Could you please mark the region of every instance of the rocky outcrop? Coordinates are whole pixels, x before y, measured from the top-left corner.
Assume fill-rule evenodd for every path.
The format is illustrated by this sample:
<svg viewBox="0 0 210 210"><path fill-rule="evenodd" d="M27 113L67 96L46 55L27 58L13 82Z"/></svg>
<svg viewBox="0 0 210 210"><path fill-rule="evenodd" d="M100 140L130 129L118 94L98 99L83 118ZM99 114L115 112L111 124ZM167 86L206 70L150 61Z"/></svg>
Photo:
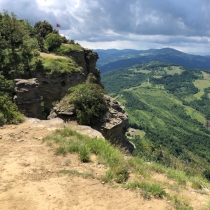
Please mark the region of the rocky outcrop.
<svg viewBox="0 0 210 210"><path fill-rule="evenodd" d="M45 108L49 110L53 107L52 102L59 101L68 93L68 89L77 85L85 82L87 79L102 86L100 76L100 71L96 67L96 63L98 58L98 54L93 52L90 50L85 49L78 51L72 51L67 55L74 59L78 66L82 67L80 72L73 73L69 74L62 74L54 76L47 76L43 73L38 72L34 75L36 78L36 84L33 88L33 92L36 85L36 100L41 98ZM32 108L34 106L33 110L40 109L38 104L34 103L35 101L34 96L32 96L34 93L30 94L32 90L32 86L28 86L27 84L30 84L31 79L27 80L20 80L25 83L24 88L25 90L23 94L18 91L19 87L19 83L16 83L16 87L17 91L15 90L16 94L15 101L18 106L20 111L28 117L33 117L40 118L40 112L36 112L30 113L30 104ZM29 110L24 112L20 110L27 110L29 107ZM28 93L30 96L23 96ZM29 98L32 98L31 103ZM26 106L22 104L29 104ZM36 107L37 104L37 109Z"/></svg>
<svg viewBox="0 0 210 210"><path fill-rule="evenodd" d="M42 118L41 105L41 98L44 103L45 108L52 110L48 118L51 119L56 118L60 118L66 121L75 121L77 120L74 107L66 102L67 106L59 106L60 102L53 108L53 102L60 101L63 97L63 102L65 102L65 96L68 92L69 88L85 82L87 81L91 82L96 83L103 87L101 83L100 72L96 67L96 62L98 58L98 54L93 52L90 50L86 49L79 51L72 51L67 55L74 59L78 66L82 67L80 72L71 73L67 74L61 74L54 76L50 76L46 77L45 73L40 73L40 72L36 74L36 79L22 80L19 79L15 80L16 84L15 90L16 94L14 98L15 103L17 104L20 111L28 117ZM97 119L97 120L92 127L102 133L103 136L113 144L126 148L126 150L132 151L134 147L125 137L125 133L128 127L128 118L125 112L123 107L116 101L109 96L105 96L106 102L108 106L108 111Z"/></svg>
<svg viewBox="0 0 210 210"><path fill-rule="evenodd" d="M112 144L120 146L130 151L133 151L134 147L133 146L127 139L125 135L128 129L128 117L124 110L124 107L118 102L112 98L108 96L105 96L106 101L108 105L108 110L104 115L100 117L98 123L92 127L100 131L105 138L109 140Z"/></svg>
<svg viewBox="0 0 210 210"><path fill-rule="evenodd" d="M44 105L46 108L51 109L53 106L53 102L58 101L59 101L68 93L68 89L72 87L85 82L87 78L83 72L77 72L79 73L64 74L55 76L47 77L45 75L41 74L40 73L36 75L37 79L39 82L38 90L43 99Z"/></svg>
<svg viewBox="0 0 210 210"><path fill-rule="evenodd" d="M96 63L99 57L98 58L98 54L89 49L85 49L81 51L71 51L66 55L72 57L77 64L83 68L83 72L85 75L87 79L90 74L92 78L93 76L95 79L95 83L99 84L102 88L103 86L101 82L100 74L100 70L97 68L96 67Z"/></svg>
<svg viewBox="0 0 210 210"><path fill-rule="evenodd" d="M121 106L119 102L108 96L105 96L105 99L108 106L108 110L106 113L99 117L95 124L94 123L92 127L100 132L101 132L105 139L109 140L113 145L117 145L122 147L131 152L133 151L134 147L127 139L125 135L126 132L128 128L128 117L125 112L123 106ZM56 117L63 119L64 121L68 121L77 120L75 110L73 106L72 105L66 106L65 107L62 105L67 103L63 101L59 103L58 103L52 110L48 118L49 119L58 118Z"/></svg>
<svg viewBox="0 0 210 210"><path fill-rule="evenodd" d="M20 112L24 114L25 116L30 117L36 117L41 119L42 117L41 103L41 99L39 94L38 87L39 83L38 83L37 79L33 78L34 79L23 80L25 79L15 79L15 91L16 95L14 97L14 101L17 105Z"/></svg>

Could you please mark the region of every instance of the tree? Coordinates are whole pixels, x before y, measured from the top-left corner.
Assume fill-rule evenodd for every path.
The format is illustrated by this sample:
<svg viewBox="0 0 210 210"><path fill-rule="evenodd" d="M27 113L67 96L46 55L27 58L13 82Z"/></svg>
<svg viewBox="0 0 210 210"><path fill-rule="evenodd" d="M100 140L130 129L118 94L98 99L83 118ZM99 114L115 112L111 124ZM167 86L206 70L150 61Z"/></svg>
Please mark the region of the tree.
<svg viewBox="0 0 210 210"><path fill-rule="evenodd" d="M51 52L55 50L60 47L62 43L62 39L61 38L58 34L50 33L46 36L46 38L45 42L46 42L47 49Z"/></svg>
<svg viewBox="0 0 210 210"><path fill-rule="evenodd" d="M77 117L80 124L90 125L94 124L94 120L102 114L106 112L107 110L107 106L106 102L104 98L104 93L103 89L99 86L95 84L81 84L77 86L72 88L70 88L71 95L70 93L70 103L74 105L76 110Z"/></svg>
<svg viewBox="0 0 210 210"><path fill-rule="evenodd" d="M31 68L32 68L31 64L32 60L36 59L40 54L40 50L39 45L37 39L33 38L29 38L29 39L24 40L23 44L21 46L21 50L20 50L22 57L22 61L24 65L24 70L25 76L27 73L27 71L30 77L31 75Z"/></svg>
<svg viewBox="0 0 210 210"><path fill-rule="evenodd" d="M61 36L62 43L68 44L66 43L68 43L68 39L64 36Z"/></svg>
<svg viewBox="0 0 210 210"><path fill-rule="evenodd" d="M29 37L28 31L26 29L23 23L23 21L18 20L16 15L12 12L10 16L7 11L3 11L5 12L1 14L0 23L0 48L1 46L0 54L0 58L2 66L1 66L4 70L14 78L16 76L23 70L22 63L21 65L22 60L20 52L21 45L22 45L25 39L26 41Z"/></svg>
<svg viewBox="0 0 210 210"><path fill-rule="evenodd" d="M53 32L53 28L51 24L49 22L45 21L39 21L35 23L34 28L36 31L36 32L40 37L45 38L48 34Z"/></svg>
<svg viewBox="0 0 210 210"><path fill-rule="evenodd" d="M36 34L36 30L31 24L28 20L24 20L23 23L25 27L28 32L30 37L33 38L35 38Z"/></svg>

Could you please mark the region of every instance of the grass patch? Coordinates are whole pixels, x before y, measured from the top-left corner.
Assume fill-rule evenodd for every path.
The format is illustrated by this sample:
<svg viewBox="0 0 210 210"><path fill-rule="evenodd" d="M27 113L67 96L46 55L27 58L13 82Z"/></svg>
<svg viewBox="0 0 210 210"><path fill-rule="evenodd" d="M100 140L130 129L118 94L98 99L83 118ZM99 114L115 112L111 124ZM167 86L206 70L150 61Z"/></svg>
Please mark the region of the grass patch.
<svg viewBox="0 0 210 210"><path fill-rule="evenodd" d="M87 136L78 133L68 128L65 128L60 130L56 130L53 134L44 138L43 140L48 142L54 142L59 146L55 148L56 154L66 155L67 152L74 153L78 153L79 159L83 162L90 162L90 154L94 154L98 155L99 162L104 164L110 167L110 172L107 172L104 178L106 180L114 179L118 183L125 182L128 178L129 172L123 155L118 149L113 147L109 142L102 139L93 139ZM113 174L113 176L110 175Z"/></svg>
<svg viewBox="0 0 210 210"><path fill-rule="evenodd" d="M195 80L193 83L195 86L196 87L199 89L199 92L195 94L194 95L195 98L200 99L201 99L201 97L204 93L204 89L210 87L210 83L209 80Z"/></svg>
<svg viewBox="0 0 210 210"><path fill-rule="evenodd" d="M146 199L151 199L153 197L158 198L162 198L167 195L164 189L159 185L155 183L151 184L150 184L146 182L141 182L135 181L137 182L133 182L129 183L126 185L125 186L130 189L134 189L132 190L139 188L143 197Z"/></svg>
<svg viewBox="0 0 210 210"><path fill-rule="evenodd" d="M169 66L171 67L166 67L164 68L165 72L169 75L173 75L178 74L180 75L183 71L182 68L181 70L179 66Z"/></svg>
<svg viewBox="0 0 210 210"><path fill-rule="evenodd" d="M140 72L146 74L148 74L152 72L149 70L136 70L136 72Z"/></svg>
<svg viewBox="0 0 210 210"><path fill-rule="evenodd" d="M172 197L169 199L172 200L173 204L175 208L175 209L180 210L193 210L193 209L189 204L187 200L182 198L179 198L176 196Z"/></svg>
<svg viewBox="0 0 210 210"><path fill-rule="evenodd" d="M62 146L59 147L54 150L56 150L55 153L57 155L61 155L65 156L67 153L66 148Z"/></svg>
<svg viewBox="0 0 210 210"><path fill-rule="evenodd" d="M185 172L178 170L176 170L169 168L166 170L167 176L167 177L173 179L178 182L178 184L182 185L186 185L187 180L188 182L188 177Z"/></svg>
<svg viewBox="0 0 210 210"><path fill-rule="evenodd" d="M196 190L203 191L210 188L209 183L206 179L200 177L190 176L180 170L176 170L171 168L167 168L160 164L152 162L146 162L142 159L138 157L132 157L125 159L123 154L116 148L112 146L108 141L101 139L92 139L88 136L82 135L66 127L66 128L54 131L52 135L48 136L43 139L55 147L56 154L64 155L68 153L77 153L81 161L86 162L90 161L90 155L93 154L97 155L97 159L99 163L108 166L108 170L101 176L100 180L107 183L118 183L127 188L133 190L138 190L145 199L158 198L164 198L170 199L176 209L181 210L191 210L192 208L187 200L181 197L172 196L166 193L165 189L166 185L163 183L153 180L151 175L154 173L161 173L177 182L176 186L177 192L184 187L186 187L187 182L191 183L191 187ZM84 178L95 178L93 174L87 173L83 173L73 170L62 170L58 172L60 173L80 176ZM132 173L132 179L137 180L127 182L130 173Z"/></svg>
<svg viewBox="0 0 210 210"><path fill-rule="evenodd" d="M59 74L72 73L79 72L81 71L81 67L78 66L73 59L69 58L57 58L45 57L41 57L40 62L41 60L41 65L40 65L38 70L41 71L42 71L48 75Z"/></svg>
<svg viewBox="0 0 210 210"><path fill-rule="evenodd" d="M80 51L84 49L85 48L83 48L78 44L64 44L66 45L61 45L60 48L56 49L55 53L58 55L67 55L73 51Z"/></svg>
<svg viewBox="0 0 210 210"><path fill-rule="evenodd" d="M193 119L195 119L201 123L204 124L206 123L205 117L198 111L189 106L186 106L185 109L186 113Z"/></svg>
<svg viewBox="0 0 210 210"><path fill-rule="evenodd" d="M90 154L91 156L90 148L86 145L81 145L79 148L79 157L82 162L89 162L90 160Z"/></svg>
<svg viewBox="0 0 210 210"><path fill-rule="evenodd" d="M110 170L106 171L106 172L101 178L102 181L108 183L112 183L112 179L113 180L115 175L113 171Z"/></svg>

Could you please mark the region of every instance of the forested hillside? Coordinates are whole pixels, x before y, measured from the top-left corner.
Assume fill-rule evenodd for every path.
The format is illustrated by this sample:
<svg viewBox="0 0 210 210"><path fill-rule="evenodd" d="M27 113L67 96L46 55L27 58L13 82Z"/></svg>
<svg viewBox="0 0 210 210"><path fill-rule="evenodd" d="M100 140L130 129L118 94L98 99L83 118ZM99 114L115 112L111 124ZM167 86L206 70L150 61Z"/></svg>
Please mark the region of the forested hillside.
<svg viewBox="0 0 210 210"><path fill-rule="evenodd" d="M99 55L100 59L97 63L98 67L100 68L102 73L120 68L124 68L132 66L138 64L142 64L147 63L152 61L156 61L168 63L172 63L177 65L181 65L187 68L194 69L210 70L210 57L206 56L193 55L181 52L177 50L170 48L164 48L162 49L139 50L118 50L114 49L106 50L95 50Z"/></svg>
<svg viewBox="0 0 210 210"><path fill-rule="evenodd" d="M138 146L134 155L142 156L147 160L154 160L176 168L184 168L189 172L203 171L210 168L210 139L209 125L210 113L209 93L210 87L210 74L207 72L195 70L194 71L186 69L183 67L171 64L155 62L139 65L128 68L120 69L102 74L102 80L107 92L118 100L124 105L129 116L129 122L131 129L127 136Z"/></svg>

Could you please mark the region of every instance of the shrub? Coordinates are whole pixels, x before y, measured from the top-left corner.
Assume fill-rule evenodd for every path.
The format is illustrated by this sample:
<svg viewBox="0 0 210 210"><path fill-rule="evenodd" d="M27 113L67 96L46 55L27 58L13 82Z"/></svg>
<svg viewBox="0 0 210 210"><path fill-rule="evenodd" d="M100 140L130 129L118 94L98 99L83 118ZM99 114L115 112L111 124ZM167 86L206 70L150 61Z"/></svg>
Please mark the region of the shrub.
<svg viewBox="0 0 210 210"><path fill-rule="evenodd" d="M78 120L79 124L89 125L94 124L94 120L102 114L106 112L107 110L107 105L104 98L104 93L103 89L99 86L95 84L81 84L77 86L69 89L71 93L70 98L70 103L72 103L75 107L76 113Z"/></svg>
<svg viewBox="0 0 210 210"><path fill-rule="evenodd" d="M50 52L55 50L61 46L62 40L60 36L60 35L52 33L49 33L46 37L45 43L46 43L47 48Z"/></svg>
<svg viewBox="0 0 210 210"><path fill-rule="evenodd" d="M115 180L117 183L121 183L126 182L129 176L129 172L128 172L127 168L119 165L119 166L112 169L115 175Z"/></svg>
<svg viewBox="0 0 210 210"><path fill-rule="evenodd" d="M18 112L18 110L17 106L13 103L12 102L10 98L6 96L0 96L0 111L1 109L0 116L0 125L2 125L6 123L9 124L13 123L16 124L22 122L24 118L22 114Z"/></svg>

